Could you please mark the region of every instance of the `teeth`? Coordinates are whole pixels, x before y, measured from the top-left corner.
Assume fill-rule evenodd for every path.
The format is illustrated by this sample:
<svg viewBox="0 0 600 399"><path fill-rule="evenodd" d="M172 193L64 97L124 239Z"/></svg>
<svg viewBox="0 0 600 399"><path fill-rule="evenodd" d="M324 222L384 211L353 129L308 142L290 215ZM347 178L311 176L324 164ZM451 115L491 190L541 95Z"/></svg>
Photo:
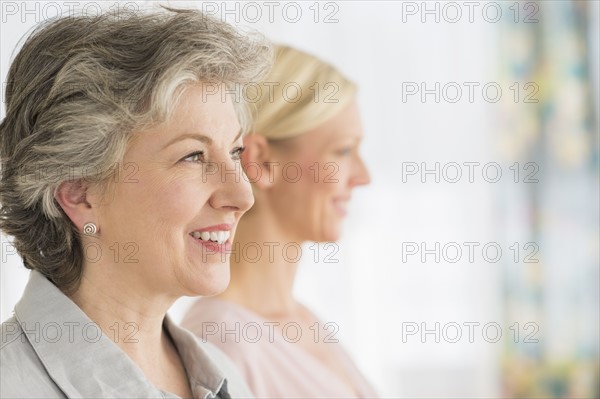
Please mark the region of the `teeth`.
<svg viewBox="0 0 600 399"><path fill-rule="evenodd" d="M225 243L230 237L230 231L217 231L209 232L205 231L201 233L199 232L194 232L191 234L194 238L203 240L204 242L209 240L221 244Z"/></svg>

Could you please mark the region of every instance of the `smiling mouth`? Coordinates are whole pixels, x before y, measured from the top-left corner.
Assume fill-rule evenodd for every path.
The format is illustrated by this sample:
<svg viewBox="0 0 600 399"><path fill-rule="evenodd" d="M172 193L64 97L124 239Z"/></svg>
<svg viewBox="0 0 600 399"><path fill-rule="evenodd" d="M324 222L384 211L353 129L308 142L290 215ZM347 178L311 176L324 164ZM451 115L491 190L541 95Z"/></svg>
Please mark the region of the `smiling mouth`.
<svg viewBox="0 0 600 399"><path fill-rule="evenodd" d="M342 213L345 214L347 213L347 209L350 198L338 198L333 200L333 204L336 209Z"/></svg>
<svg viewBox="0 0 600 399"><path fill-rule="evenodd" d="M191 236L202 241L211 242L219 244L224 244L230 238L231 232L227 230L218 230L216 231L212 231L208 232L208 231L201 232L197 231L190 233Z"/></svg>

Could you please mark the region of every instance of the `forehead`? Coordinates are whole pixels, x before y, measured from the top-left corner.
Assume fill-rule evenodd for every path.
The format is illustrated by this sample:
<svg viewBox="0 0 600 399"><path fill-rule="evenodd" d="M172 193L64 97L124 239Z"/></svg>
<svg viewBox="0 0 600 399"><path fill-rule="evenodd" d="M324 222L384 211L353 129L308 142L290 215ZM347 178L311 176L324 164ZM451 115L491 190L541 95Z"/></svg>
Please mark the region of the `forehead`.
<svg viewBox="0 0 600 399"><path fill-rule="evenodd" d="M356 101L354 101L336 115L320 126L301 136L308 142L324 144L336 142L344 140L358 140L362 138L363 134L363 130L362 123L360 119L359 110Z"/></svg>
<svg viewBox="0 0 600 399"><path fill-rule="evenodd" d="M197 131L205 133L213 133L227 136L231 133L236 134L240 131L240 126L231 97L231 95L224 93L221 86L206 84L199 84L186 87L180 96L175 108L166 123L174 131Z"/></svg>
<svg viewBox="0 0 600 399"><path fill-rule="evenodd" d="M204 135L210 138L210 142L217 145L226 143L230 144L240 132L240 125L230 95L224 96L220 91L215 92L214 85L212 89L202 85L194 85L186 88L181 92L174 108L167 120L155 126L135 134L132 145L141 146L148 150L154 150L155 147L160 148L180 136L194 134Z"/></svg>

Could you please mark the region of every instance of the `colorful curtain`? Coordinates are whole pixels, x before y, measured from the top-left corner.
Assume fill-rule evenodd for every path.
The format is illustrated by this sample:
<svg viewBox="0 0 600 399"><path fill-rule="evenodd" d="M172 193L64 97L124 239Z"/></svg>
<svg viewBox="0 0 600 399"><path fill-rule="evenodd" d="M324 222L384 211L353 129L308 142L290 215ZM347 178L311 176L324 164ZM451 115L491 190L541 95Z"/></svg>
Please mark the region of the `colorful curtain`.
<svg viewBox="0 0 600 399"><path fill-rule="evenodd" d="M599 385L599 261L598 126L597 81L591 81L592 60L598 57L598 41L590 37L589 14L594 7L586 1L503 2L505 14L514 18L505 18L500 37L503 87L511 87L511 101L503 102L496 145L502 156L513 164L514 180L500 188L498 196L501 213L499 224L512 251L510 262L504 263L504 315L511 332L506 336L503 357L503 389L505 397L584 398L600 398Z"/></svg>

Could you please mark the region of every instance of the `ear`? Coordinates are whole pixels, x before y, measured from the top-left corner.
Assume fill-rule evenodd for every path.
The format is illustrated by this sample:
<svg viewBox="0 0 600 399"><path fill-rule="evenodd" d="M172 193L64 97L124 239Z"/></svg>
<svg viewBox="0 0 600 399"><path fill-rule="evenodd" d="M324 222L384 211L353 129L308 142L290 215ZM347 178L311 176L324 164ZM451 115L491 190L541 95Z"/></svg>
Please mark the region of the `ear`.
<svg viewBox="0 0 600 399"><path fill-rule="evenodd" d="M79 179L74 181L66 181L60 184L56 189L54 193L54 197L65 213L70 219L79 231L82 231L85 223L92 222L97 223L92 206L87 198L88 185Z"/></svg>
<svg viewBox="0 0 600 399"><path fill-rule="evenodd" d="M242 165L249 180L256 188L264 190L270 188L275 180L273 174L276 169L270 164L272 153L268 140L264 136L257 134L251 134L244 137L244 143L245 149L241 156L242 160Z"/></svg>

